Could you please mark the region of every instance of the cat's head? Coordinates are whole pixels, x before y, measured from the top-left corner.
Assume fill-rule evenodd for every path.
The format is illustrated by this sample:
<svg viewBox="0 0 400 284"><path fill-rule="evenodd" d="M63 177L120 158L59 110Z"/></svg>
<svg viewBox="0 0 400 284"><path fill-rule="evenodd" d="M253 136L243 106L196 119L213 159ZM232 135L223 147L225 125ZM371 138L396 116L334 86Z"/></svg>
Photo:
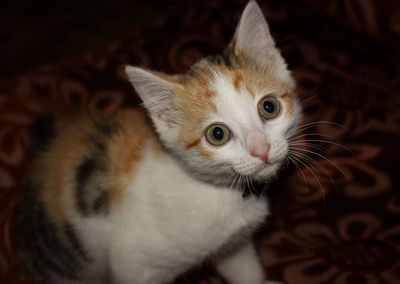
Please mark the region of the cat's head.
<svg viewBox="0 0 400 284"><path fill-rule="evenodd" d="M141 98L165 146L181 159L190 170L198 175L217 183L229 183L238 176L259 180L266 180L275 175L288 154L288 131L299 123L301 110L294 89L294 82L280 53L276 48L261 10L255 1L250 1L244 10L232 41L223 54L206 58L198 62L185 74L172 76L131 66L126 66L126 72L135 89Z"/></svg>

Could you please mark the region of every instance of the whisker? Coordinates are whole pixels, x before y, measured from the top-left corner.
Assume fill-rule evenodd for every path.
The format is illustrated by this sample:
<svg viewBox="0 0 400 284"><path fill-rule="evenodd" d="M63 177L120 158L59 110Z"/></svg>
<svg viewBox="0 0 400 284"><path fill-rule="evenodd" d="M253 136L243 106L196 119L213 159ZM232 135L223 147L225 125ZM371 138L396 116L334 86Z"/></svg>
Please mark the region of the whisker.
<svg viewBox="0 0 400 284"><path fill-rule="evenodd" d="M347 179L347 177L345 173L339 168L337 164L333 162L329 159L323 155L311 150L296 147L292 147L292 149L304 151L308 153L313 154L325 160L331 164L333 166L341 173L343 177Z"/></svg>
<svg viewBox="0 0 400 284"><path fill-rule="evenodd" d="M289 160L295 165L297 173L302 175L304 183L306 187L306 191L307 193L309 192L308 183L303 172L299 166L298 165L294 157L292 157L292 153L289 152L288 155Z"/></svg>
<svg viewBox="0 0 400 284"><path fill-rule="evenodd" d="M322 170L325 174L331 181L337 189L337 186L334 180L330 174L322 165L312 158L303 153L296 152L297 155L300 155L297 157L304 159L305 161L310 163L316 167Z"/></svg>
<svg viewBox="0 0 400 284"><path fill-rule="evenodd" d="M317 125L325 124L330 125L336 126L341 128L345 130L349 130L346 127L338 123L330 121L315 121L317 122L312 122L300 125L298 128L299 129L307 129Z"/></svg>
<svg viewBox="0 0 400 284"><path fill-rule="evenodd" d="M303 146L307 148L312 148L321 151L325 151L326 148L320 145L315 144L311 143L307 143L309 142L305 140L304 141L300 141L294 142L289 144L289 147L294 146Z"/></svg>
<svg viewBox="0 0 400 284"><path fill-rule="evenodd" d="M237 178L239 174L236 173L236 172L232 172L234 173L230 175L230 178L234 177L233 178L230 185L229 190L233 190L232 189Z"/></svg>
<svg viewBox="0 0 400 284"><path fill-rule="evenodd" d="M301 160L299 157L293 156L294 159L300 163L307 169L308 169L318 183L320 187L319 188L320 191L323 198L324 199L325 199L325 195L323 190L322 189L323 187L318 177L312 169L311 167L310 167L302 161Z"/></svg>
<svg viewBox="0 0 400 284"><path fill-rule="evenodd" d="M298 134L307 130L317 125L326 124L330 125L334 125L342 128L348 132L349 132L349 130L343 126L337 123L328 121L321 121L317 122L314 122L308 123L301 125L295 127L289 130L287 134L287 139L290 140ZM320 136L324 136L324 134L320 134ZM330 138L334 139L333 137ZM329 137L328 134L327 137Z"/></svg>
<svg viewBox="0 0 400 284"><path fill-rule="evenodd" d="M239 178L237 184L237 189L240 190L240 186L242 185L244 177L243 175L239 175Z"/></svg>
<svg viewBox="0 0 400 284"><path fill-rule="evenodd" d="M305 98L299 102L301 103L302 104L303 104L309 100L313 99L314 98L320 96L317 94L314 95L307 98Z"/></svg>
<svg viewBox="0 0 400 284"><path fill-rule="evenodd" d="M251 191L255 190L254 191L256 194L257 192L256 188L255 188L251 178L250 177L249 175L248 178L251 188Z"/></svg>
<svg viewBox="0 0 400 284"><path fill-rule="evenodd" d="M329 144L336 146L345 150L353 155L355 155L355 154L352 150L345 146L339 143L326 140L316 139L309 139L305 140L300 140L292 142L292 141L289 143L306 142L313 142Z"/></svg>
<svg viewBox="0 0 400 284"><path fill-rule="evenodd" d="M335 141L333 142L328 140L316 139L308 139L305 141L315 141L325 143L330 143L340 147L353 154L354 156L354 153L348 148L343 145L341 141L336 138L332 136L321 133L306 133L304 134L298 135L287 139L288 142L290 142L298 140L299 138L306 137L312 137L314 136L319 137L323 137Z"/></svg>
<svg viewBox="0 0 400 284"><path fill-rule="evenodd" d="M248 175L244 175L246 187L249 189L251 197L253 194L253 188L251 187L250 180Z"/></svg>

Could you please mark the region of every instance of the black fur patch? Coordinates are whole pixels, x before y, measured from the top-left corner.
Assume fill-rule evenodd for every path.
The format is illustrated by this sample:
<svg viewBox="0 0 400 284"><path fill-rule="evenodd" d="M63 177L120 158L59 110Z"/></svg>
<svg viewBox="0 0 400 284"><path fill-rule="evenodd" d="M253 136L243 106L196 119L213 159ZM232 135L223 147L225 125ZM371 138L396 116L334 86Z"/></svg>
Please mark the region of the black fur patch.
<svg viewBox="0 0 400 284"><path fill-rule="evenodd" d="M44 151L48 146L51 140L55 136L54 125L54 121L55 119L53 113L43 113L36 118L33 123L29 128L29 132L31 140L31 147L30 147L32 155L36 155L39 153Z"/></svg>
<svg viewBox="0 0 400 284"><path fill-rule="evenodd" d="M224 65L228 67L230 67L232 66L232 62L231 62L229 54L225 53L221 54L209 56L205 59L209 62L218 65Z"/></svg>
<svg viewBox="0 0 400 284"><path fill-rule="evenodd" d="M39 186L30 184L25 187L23 193L18 216L17 235L18 241L17 243L24 261L28 270L35 280L44 281L49 274L54 274L67 279L78 280L80 272L83 267L83 263L80 256L69 244L67 236L63 230L63 224L52 221L42 204L37 199L34 193L38 191Z"/></svg>
<svg viewBox="0 0 400 284"><path fill-rule="evenodd" d="M78 210L83 216L89 216L93 214L105 214L108 212L110 200L109 195L109 189L104 186L104 179L108 173L105 165L104 156L105 146L101 141L97 141L94 145L93 152L90 156L85 158L78 167L76 171L76 202Z"/></svg>
<svg viewBox="0 0 400 284"><path fill-rule="evenodd" d="M256 197L260 197L264 189L265 185L265 183L255 182L254 181L251 185L245 186L242 196L244 199L254 194Z"/></svg>
<svg viewBox="0 0 400 284"><path fill-rule="evenodd" d="M82 163L78 167L76 171L76 183L77 181L76 197L78 209L82 215L86 216L89 215L90 208L85 199L87 185L90 178L98 166L98 161L93 157L89 157L84 159Z"/></svg>
<svg viewBox="0 0 400 284"><path fill-rule="evenodd" d="M121 125L116 121L112 119L101 117L93 120L96 126L96 130L92 133L88 133L88 144L90 154L83 160L76 170L76 193L77 207L80 213L84 216L88 216L92 214L105 214L108 212L110 199L109 196L109 189L105 188L103 183L104 179L108 174L107 163L106 159L107 153L107 146L110 138L121 129Z"/></svg>
<svg viewBox="0 0 400 284"><path fill-rule="evenodd" d="M104 118L106 117L102 118L95 122L100 133L108 137L112 136L112 135L120 129L120 125L116 120L109 118Z"/></svg>
<svg viewBox="0 0 400 284"><path fill-rule="evenodd" d="M63 230L67 240L74 252L78 255L86 262L90 262L91 260L84 249L83 248L76 233L74 227L70 224L68 223L64 225L64 229Z"/></svg>
<svg viewBox="0 0 400 284"><path fill-rule="evenodd" d="M108 210L110 199L109 192L106 190L102 190L104 191L101 191L95 200L92 205L92 209L94 213L102 213L100 212L106 213Z"/></svg>
<svg viewBox="0 0 400 284"><path fill-rule="evenodd" d="M78 268L74 257L62 243L61 237L59 234L58 226L48 218L42 206L40 206L36 212L35 221L35 242L31 242L36 245L36 251L41 254L46 269L50 270L63 277L71 279L77 279L76 273Z"/></svg>

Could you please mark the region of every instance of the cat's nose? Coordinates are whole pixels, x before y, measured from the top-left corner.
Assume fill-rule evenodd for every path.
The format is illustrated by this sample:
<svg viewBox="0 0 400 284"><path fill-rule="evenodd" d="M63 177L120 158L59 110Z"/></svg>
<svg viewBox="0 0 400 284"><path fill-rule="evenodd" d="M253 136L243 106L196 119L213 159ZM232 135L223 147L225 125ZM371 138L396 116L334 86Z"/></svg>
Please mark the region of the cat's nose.
<svg viewBox="0 0 400 284"><path fill-rule="evenodd" d="M267 164L269 161L269 153L268 155L269 149L269 144L268 144L263 145L263 146L256 149L252 149L251 148L250 153L252 156L260 158L263 162Z"/></svg>
<svg viewBox="0 0 400 284"><path fill-rule="evenodd" d="M264 153L251 153L252 156L260 158L264 163L268 164L269 160L269 156L267 152L262 152Z"/></svg>
<svg viewBox="0 0 400 284"><path fill-rule="evenodd" d="M247 137L247 146L248 144L250 154L254 157L257 157L261 159L264 163L268 163L269 161L269 155L270 145L267 141L265 137L257 132L251 132Z"/></svg>

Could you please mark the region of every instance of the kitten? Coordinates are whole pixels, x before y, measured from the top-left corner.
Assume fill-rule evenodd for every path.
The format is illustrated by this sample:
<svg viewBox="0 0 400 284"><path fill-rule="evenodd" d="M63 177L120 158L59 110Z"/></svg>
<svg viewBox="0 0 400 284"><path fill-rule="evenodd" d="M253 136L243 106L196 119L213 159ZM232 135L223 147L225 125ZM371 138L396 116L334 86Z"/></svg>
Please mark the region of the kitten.
<svg viewBox="0 0 400 284"><path fill-rule="evenodd" d="M198 62L185 74L172 76L127 65L126 73L148 112L151 122L141 112L125 110L110 118L97 115L75 117L61 121L59 131L52 130L50 115L35 123L47 144L33 143L41 147L36 151L34 165L23 192L18 223L21 255L28 270L37 283L93 283L138 284L169 283L184 272L206 260L213 261L221 275L231 284L264 284L263 272L250 238L269 213L268 205L260 190L251 187L253 183L266 182L275 176L288 155L288 132L300 122L300 107L294 91L294 82L272 38L262 13L255 1L250 1L244 10L232 41L223 54L206 58Z"/></svg>

